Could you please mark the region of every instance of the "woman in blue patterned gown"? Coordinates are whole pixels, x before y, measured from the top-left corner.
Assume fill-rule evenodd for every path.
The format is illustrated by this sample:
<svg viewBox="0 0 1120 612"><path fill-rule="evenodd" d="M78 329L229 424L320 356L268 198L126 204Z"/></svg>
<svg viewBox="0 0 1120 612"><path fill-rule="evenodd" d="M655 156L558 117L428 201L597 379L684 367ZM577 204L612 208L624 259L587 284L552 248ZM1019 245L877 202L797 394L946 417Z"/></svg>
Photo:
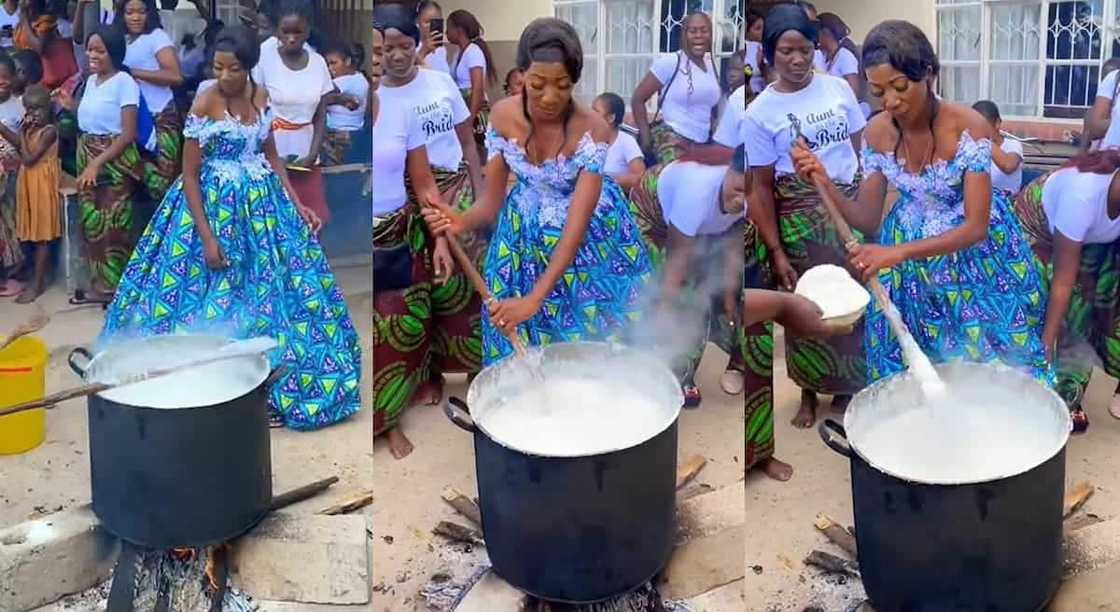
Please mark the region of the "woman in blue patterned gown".
<svg viewBox="0 0 1120 612"><path fill-rule="evenodd" d="M557 342L621 339L640 316L640 301L653 267L623 194L614 180L602 175L610 129L603 119L573 99L573 91L582 71L583 53L577 34L569 24L548 17L533 22L525 30L518 45L517 64L524 73L523 93L504 100L494 108L487 143L490 159L485 174L487 185L482 200L460 215L441 205L425 210L425 218L433 233L457 234L493 225L494 229L482 271L493 298L483 316L483 360L488 365L509 356L514 350L504 334L516 332L525 344L541 346ZM502 199L511 170L517 181L502 206Z"/></svg>
<svg viewBox="0 0 1120 612"><path fill-rule="evenodd" d="M877 274L922 350L936 363L960 359L975 362L1000 361L1027 371L1041 381L1053 385L1054 379L1041 337L1047 299L1039 265L1005 195L993 192L990 177L992 128L971 108L938 100L932 89L940 67L932 46L920 29L905 21L887 21L874 28L864 43L863 59L872 95L883 100L884 112L874 118L865 131L866 144L862 156L864 178L855 202L832 188L828 189L852 227L878 237L878 243L855 246L850 263L868 279ZM865 344L869 377L872 382L901 371L905 367L899 345L881 309L873 303L867 315ZM819 162L803 145L793 152L799 174L806 177L825 176ZM883 210L888 186L897 189L901 196L883 219Z"/></svg>
<svg viewBox="0 0 1120 612"><path fill-rule="evenodd" d="M281 343L271 356L273 366L286 365L288 372L272 387L273 423L304 431L339 422L359 410L360 347L358 337L337 282L313 233L320 222L295 197L272 140L266 91L253 85L248 76L260 53L253 33L240 25L224 29L216 41L213 62L217 85L198 96L186 122L183 176L172 186L133 253L112 304L100 340L105 343L122 337L214 331L234 337L271 336Z"/></svg>

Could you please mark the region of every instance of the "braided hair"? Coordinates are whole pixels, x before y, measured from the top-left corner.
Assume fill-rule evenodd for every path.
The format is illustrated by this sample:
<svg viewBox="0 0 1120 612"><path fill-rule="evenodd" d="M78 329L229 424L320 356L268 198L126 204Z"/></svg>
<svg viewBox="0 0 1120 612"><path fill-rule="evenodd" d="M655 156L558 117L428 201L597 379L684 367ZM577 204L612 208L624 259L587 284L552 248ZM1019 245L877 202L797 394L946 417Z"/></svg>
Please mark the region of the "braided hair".
<svg viewBox="0 0 1120 612"><path fill-rule="evenodd" d="M888 65L903 74L913 83L925 81L929 82L928 101L931 110L929 116L929 127L932 138L932 146L936 151L936 134L933 129L934 122L940 110L940 103L933 91L932 82L939 75L940 67L939 61L930 41L918 27L908 22L900 20L887 20L872 28L865 41L863 51L863 65L867 68ZM894 152L896 159L902 142L903 134L902 128L897 119L892 116L891 120L898 134L898 140L895 145Z"/></svg>

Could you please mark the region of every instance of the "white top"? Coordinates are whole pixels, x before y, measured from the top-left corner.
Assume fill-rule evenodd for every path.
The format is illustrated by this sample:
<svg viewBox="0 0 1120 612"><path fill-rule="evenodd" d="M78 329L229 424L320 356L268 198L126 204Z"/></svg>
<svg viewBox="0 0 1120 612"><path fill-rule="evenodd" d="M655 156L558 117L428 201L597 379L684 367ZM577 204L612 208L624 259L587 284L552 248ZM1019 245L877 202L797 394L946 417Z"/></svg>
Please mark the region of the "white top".
<svg viewBox="0 0 1120 612"><path fill-rule="evenodd" d="M265 51L274 51L278 50L280 44L278 38L274 36L270 36L261 43L261 54L264 55ZM309 43L304 43L304 49L308 51L316 51Z"/></svg>
<svg viewBox="0 0 1120 612"><path fill-rule="evenodd" d="M702 70L681 52L663 56L653 62L649 70L659 81L665 96L661 109L661 117L676 133L697 143L706 143L709 139L711 127L711 112L719 103L722 92L710 54L703 59L707 70ZM673 81L667 92L663 89L671 81Z"/></svg>
<svg viewBox="0 0 1120 612"><path fill-rule="evenodd" d="M483 77L486 76L488 68L484 54L478 45L471 43L461 52L454 70L454 76L459 90L470 89L472 85L470 73L473 68L481 68L483 73Z"/></svg>
<svg viewBox="0 0 1120 612"><path fill-rule="evenodd" d="M1013 193L1017 193L1021 190L1022 182L1023 165L1021 162L1017 169L1009 175L1000 170L993 160L990 174L992 182L994 188ZM1005 136L1000 147L1002 151L1009 154L1016 155L1022 160L1024 155L1023 147L1020 141Z"/></svg>
<svg viewBox="0 0 1120 612"><path fill-rule="evenodd" d="M341 93L354 97L361 103L358 109L352 111L345 105L332 105L327 108L327 127L333 130L344 131L358 131L365 125L365 117L367 110L369 95L369 83L363 75L355 73L355 74L340 76L332 81Z"/></svg>
<svg viewBox="0 0 1120 612"><path fill-rule="evenodd" d="M1117 90L1117 79L1120 71L1111 71L1098 85L1097 97L1112 100L1112 106L1108 130L1100 143L1100 149L1120 148L1120 104L1116 103L1115 97Z"/></svg>
<svg viewBox="0 0 1120 612"><path fill-rule="evenodd" d="M447 58L447 53L446 46L441 45L425 58L424 66L430 69L439 71L444 73L450 75L452 71ZM420 46L418 43L417 49L419 52Z"/></svg>
<svg viewBox="0 0 1120 612"><path fill-rule="evenodd" d="M308 154L314 135L313 119L323 96L333 91L335 87L325 60L317 52L310 52L307 66L298 71L291 70L284 63L276 46L267 49L262 43L262 54L259 62L252 72L253 79L268 90L271 109L276 117L301 127L293 130L273 129L278 153L283 158L294 156L300 159Z"/></svg>
<svg viewBox="0 0 1120 612"><path fill-rule="evenodd" d="M725 147L736 148L745 141L745 109L744 86L740 86L729 97L713 136L713 141Z"/></svg>
<svg viewBox="0 0 1120 612"><path fill-rule="evenodd" d="M810 148L823 164L832 180L847 183L852 181L859 167L859 161L850 139L851 135L860 132L867 123L850 86L843 80L824 74L815 74L808 86L794 93L783 93L770 86L746 108L745 137L748 158L752 167L775 166L777 174L791 174L795 172L789 152L794 139L792 127L795 120L798 124Z"/></svg>
<svg viewBox="0 0 1120 612"><path fill-rule="evenodd" d="M0 29L9 25L13 33L19 24L20 20L20 11L18 8L14 14L8 14L4 7L0 4ZM0 47L9 48L14 45L13 36L0 36Z"/></svg>
<svg viewBox="0 0 1120 612"><path fill-rule="evenodd" d="M615 177L629 175L629 163L635 159L645 157L636 139L629 133L620 129L617 138L609 147L603 169L604 175Z"/></svg>
<svg viewBox="0 0 1120 612"><path fill-rule="evenodd" d="M463 152L455 128L470 119L470 112L450 76L434 70L421 69L410 84L399 87L388 87L383 80L378 92L381 102L381 108L392 106L408 109L413 119L424 135L429 161L432 166L457 172L463 159Z"/></svg>
<svg viewBox="0 0 1120 612"><path fill-rule="evenodd" d="M56 23L56 27L59 37L66 39L73 39L73 31L74 27L72 22L68 19L63 18L59 18Z"/></svg>
<svg viewBox="0 0 1120 612"><path fill-rule="evenodd" d="M163 29L158 28L149 33L140 35L134 40L128 43L124 63L128 68L149 71L158 71L160 67L157 57L157 53L168 48L174 49L174 45L170 38ZM162 112L173 99L174 95L170 87L157 85L137 79L140 90L144 97L148 108L153 115Z"/></svg>
<svg viewBox="0 0 1120 612"><path fill-rule="evenodd" d="M86 82L85 89L80 101L77 114L79 128L81 132L95 135L114 136L122 133L121 112L124 107L137 107L139 103L140 90L135 80L128 73L118 72L111 78L99 84L97 76L91 76Z"/></svg>
<svg viewBox="0 0 1120 612"><path fill-rule="evenodd" d="M858 60L852 52L845 48L841 47L833 57L831 63L825 58L824 71L833 76L842 78L851 75L859 75L859 64Z"/></svg>
<svg viewBox="0 0 1120 612"><path fill-rule="evenodd" d="M1103 174L1083 173L1074 168L1066 168L1053 173L1043 186L1043 208L1052 232L1058 232L1070 239L1083 244L1101 244L1110 243L1120 238L1120 217L1111 220L1108 215L1108 192L1115 174Z"/></svg>
<svg viewBox="0 0 1120 612"><path fill-rule="evenodd" d="M10 129L14 130L18 130L22 124L25 113L25 109L20 96L11 95L7 100L0 104L0 122Z"/></svg>
<svg viewBox="0 0 1120 612"><path fill-rule="evenodd" d="M820 72L827 72L828 70L826 57L823 51L819 48L814 51L813 63L814 69Z"/></svg>
<svg viewBox="0 0 1120 612"><path fill-rule="evenodd" d="M382 104L373 127L372 150L372 180L377 189L372 189L372 208L374 217L384 216L397 211L407 203L407 193L405 185L405 174L408 152L424 145L425 137L414 116L399 106Z"/></svg>
<svg viewBox="0 0 1120 612"><path fill-rule="evenodd" d="M745 63L752 67L753 75L750 82L752 92L756 94L764 90L767 84L762 72L762 67L759 61L762 50L762 43L754 41L747 41L745 47Z"/></svg>
<svg viewBox="0 0 1120 612"><path fill-rule="evenodd" d="M720 189L729 166L713 166L692 162L675 161L669 164L662 170L658 180L657 192L665 222L686 236L711 235L723 234L742 218L740 214L726 214L721 210Z"/></svg>

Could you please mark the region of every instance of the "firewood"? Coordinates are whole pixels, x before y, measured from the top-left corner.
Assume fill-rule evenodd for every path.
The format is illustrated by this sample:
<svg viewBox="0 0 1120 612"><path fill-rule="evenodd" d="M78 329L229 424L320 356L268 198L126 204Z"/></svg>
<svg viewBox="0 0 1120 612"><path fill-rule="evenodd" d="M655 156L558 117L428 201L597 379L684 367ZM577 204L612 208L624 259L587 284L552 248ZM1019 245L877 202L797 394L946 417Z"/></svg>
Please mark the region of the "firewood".
<svg viewBox="0 0 1120 612"><path fill-rule="evenodd" d="M813 550L804 561L805 564L814 566L822 569L828 572L844 574L854 577L859 577L858 566L855 562L849 561L819 550Z"/></svg>
<svg viewBox="0 0 1120 612"><path fill-rule="evenodd" d="M484 542L480 533L470 528L454 523L446 521L440 521L437 526L433 529L433 534L443 536L453 541L479 545L483 545Z"/></svg>
<svg viewBox="0 0 1120 612"><path fill-rule="evenodd" d="M707 459L699 455L694 455L682 465L678 467L676 483L676 489L680 489L693 479L702 469L706 464Z"/></svg>
<svg viewBox="0 0 1120 612"><path fill-rule="evenodd" d="M339 481L339 477L331 477L286 492L273 497L272 504L270 510L275 511L294 504L311 498L326 490L332 485Z"/></svg>
<svg viewBox="0 0 1120 612"><path fill-rule="evenodd" d="M1063 507L1063 517L1067 518L1079 509L1093 494L1095 490L1092 484L1086 481L1082 481L1075 484L1065 495Z"/></svg>
<svg viewBox="0 0 1120 612"><path fill-rule="evenodd" d="M478 505L468 497L454 488L455 487L447 486L442 493L442 499L461 515L473 522L474 525L481 526L482 522Z"/></svg>
<svg viewBox="0 0 1120 612"><path fill-rule="evenodd" d="M350 513L365 507L371 504L373 500L373 494L371 490L357 495L342 502L328 507L320 511L319 514L326 515L337 515Z"/></svg>
<svg viewBox="0 0 1120 612"><path fill-rule="evenodd" d="M853 535L845 528L830 517L822 513L817 515L815 523L815 527L833 543L846 552L853 559L858 559L856 541Z"/></svg>

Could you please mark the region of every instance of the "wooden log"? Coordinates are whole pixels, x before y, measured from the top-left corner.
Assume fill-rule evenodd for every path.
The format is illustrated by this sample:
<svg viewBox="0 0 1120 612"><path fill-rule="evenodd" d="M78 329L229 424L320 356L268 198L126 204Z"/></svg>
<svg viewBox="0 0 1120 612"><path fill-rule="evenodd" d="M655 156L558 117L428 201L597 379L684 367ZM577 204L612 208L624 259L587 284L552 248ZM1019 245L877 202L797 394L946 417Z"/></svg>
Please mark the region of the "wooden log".
<svg viewBox="0 0 1120 612"><path fill-rule="evenodd" d="M470 528L454 523L446 521L440 521L434 529L432 533L436 535L440 535L454 541L480 545L484 545L484 541L480 533Z"/></svg>
<svg viewBox="0 0 1120 612"><path fill-rule="evenodd" d="M482 526L480 511L476 503L464 494L449 485L444 490L441 496L443 500L461 515L473 522L477 526Z"/></svg>
<svg viewBox="0 0 1120 612"><path fill-rule="evenodd" d="M1067 518L1079 509L1093 494L1095 490L1092 484L1086 481L1082 481L1075 484L1065 495L1063 509L1063 517Z"/></svg>
<svg viewBox="0 0 1120 612"><path fill-rule="evenodd" d="M822 513L817 515L815 523L815 527L833 543L843 550L849 555L851 559L857 559L857 545L854 536L843 526L827 515Z"/></svg>
<svg viewBox="0 0 1120 612"><path fill-rule="evenodd" d="M856 563L819 550L813 550L804 561L805 564L817 567L831 573L838 573L848 575L854 577L859 577L858 565Z"/></svg>
<svg viewBox="0 0 1120 612"><path fill-rule="evenodd" d="M703 468L706 464L707 459L699 455L694 455L683 464L678 467L676 483L676 489L680 489L693 479Z"/></svg>
<svg viewBox="0 0 1120 612"><path fill-rule="evenodd" d="M332 505L322 510L317 514L326 515L332 515L347 514L370 505L373 500L373 495L372 491L368 491L350 498L338 504Z"/></svg>
<svg viewBox="0 0 1120 612"><path fill-rule="evenodd" d="M339 481L338 477L334 476L294 489L273 497L272 504L270 510L275 511L313 497L326 490L331 486Z"/></svg>

